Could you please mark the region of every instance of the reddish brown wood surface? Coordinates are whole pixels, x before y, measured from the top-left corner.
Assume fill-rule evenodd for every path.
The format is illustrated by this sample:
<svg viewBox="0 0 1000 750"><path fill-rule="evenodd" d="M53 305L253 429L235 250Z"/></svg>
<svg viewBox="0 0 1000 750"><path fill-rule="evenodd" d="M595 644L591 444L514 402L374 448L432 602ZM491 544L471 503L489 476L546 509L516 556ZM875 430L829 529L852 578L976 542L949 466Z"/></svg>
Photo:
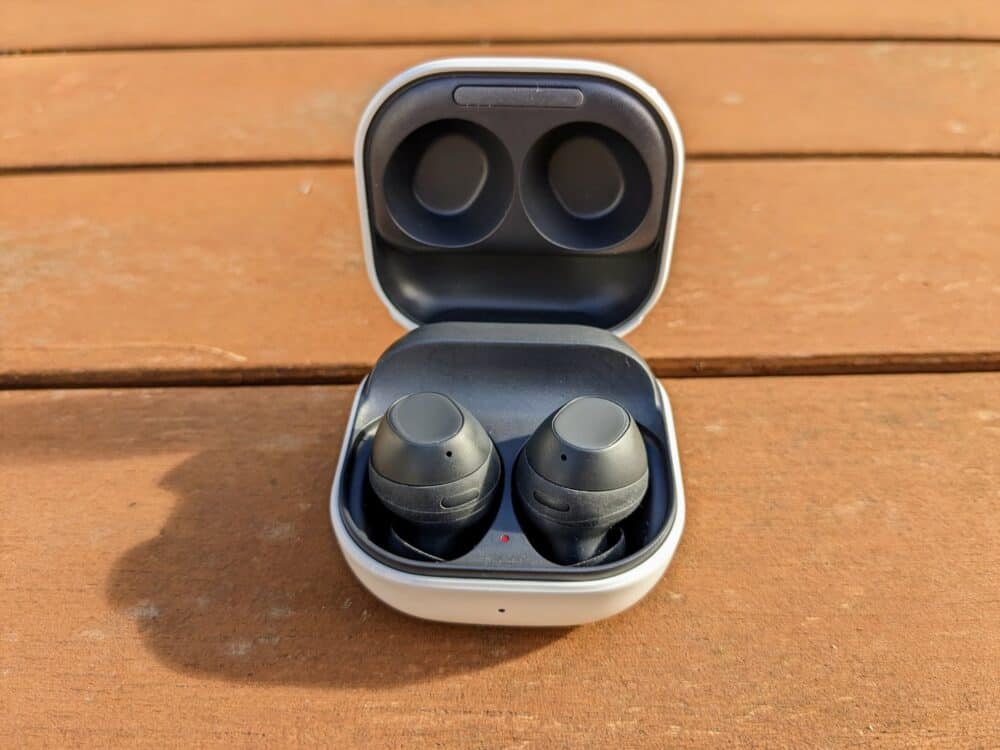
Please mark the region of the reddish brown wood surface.
<svg viewBox="0 0 1000 750"><path fill-rule="evenodd" d="M648 598L618 619L559 631L453 627L411 620L380 605L350 576L328 528L328 492L353 386L306 387L306 382L356 381L400 331L379 303L364 272L350 160L354 126L367 99L388 77L415 62L458 53L588 56L628 66L663 90L682 123L690 157L673 268L665 296L629 340L661 375L996 370L1000 365L1000 162L1000 5L983 1L638 2L596 7L574 2L239 2L0 2L0 51L0 73L0 746L637 747L993 747L1000 744L1000 373L667 380L674 403L688 500L688 525L674 564ZM44 390L56 385L277 382L286 387Z"/></svg>
<svg viewBox="0 0 1000 750"><path fill-rule="evenodd" d="M673 566L643 603L613 620L572 630L508 630L437 625L404 618L378 603L352 578L334 544L327 516L328 491L352 389L347 387L0 392L0 570L0 745L126 745L154 746L321 744L345 747L719 747L991 747L1000 735L1000 609L996 574L1000 561L1000 374L973 375L700 380L667 382L675 407L688 500L688 525Z"/></svg>
<svg viewBox="0 0 1000 750"><path fill-rule="evenodd" d="M129 382L288 377L357 378L400 332L373 293L362 260L352 174L348 167L291 169L211 170L22 176L0 179L0 204L15 209L0 220L0 278L4 310L0 317L0 371L7 382ZM663 299L629 340L662 373L847 370L858 367L987 367L1000 353L1000 281L996 242L1000 226L995 197L1000 191L1000 164L994 161L780 161L693 163L688 170L672 274Z"/></svg>
<svg viewBox="0 0 1000 750"><path fill-rule="evenodd" d="M365 103L388 78L414 63L455 54L533 54L589 57L626 65L658 87L677 112L690 154L909 154L932 153L997 154L1000 148L1000 46L948 44L863 43L727 44L598 44L582 45L355 47L336 49L219 50L13 56L0 61L0 167L217 162L352 158L353 134Z"/></svg>
<svg viewBox="0 0 1000 750"><path fill-rule="evenodd" d="M1000 12L991 0L884 0L874 3L863 0L730 1L643 0L612 5L559 0L548 2L475 0L471 2L321 2L314 0L290 4L276 0L226 0L210 3L193 0L155 0L139 3L123 0L103 0L97 13L93 5L72 0L7 0L0 8L0 46L9 49L210 44L324 43L438 40L627 38L640 39L663 37L897 37L995 39L1000 37Z"/></svg>

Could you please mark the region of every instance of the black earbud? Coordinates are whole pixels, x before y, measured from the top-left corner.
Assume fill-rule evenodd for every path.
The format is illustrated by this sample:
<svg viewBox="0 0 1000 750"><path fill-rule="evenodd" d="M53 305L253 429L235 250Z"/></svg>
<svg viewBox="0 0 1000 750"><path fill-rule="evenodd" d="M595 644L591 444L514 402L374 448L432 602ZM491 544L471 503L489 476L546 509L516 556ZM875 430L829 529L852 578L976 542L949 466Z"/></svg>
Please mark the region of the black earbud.
<svg viewBox="0 0 1000 750"><path fill-rule="evenodd" d="M501 465L495 446L483 427L471 413L447 396L430 392L408 395L398 400L389 408L376 430L368 472L371 487L392 518L392 545L398 553L424 559L444 559L456 557L469 549L477 541L473 533L492 507L500 485Z"/></svg>
<svg viewBox="0 0 1000 750"><path fill-rule="evenodd" d="M548 417L532 435L516 464L515 483L524 521L535 533L530 536L552 560L564 565L589 564L609 561L624 554L625 540L621 530L610 531L638 508L648 488L649 470L644 442L639 428L627 410L612 401L595 397L580 397L570 401Z"/></svg>

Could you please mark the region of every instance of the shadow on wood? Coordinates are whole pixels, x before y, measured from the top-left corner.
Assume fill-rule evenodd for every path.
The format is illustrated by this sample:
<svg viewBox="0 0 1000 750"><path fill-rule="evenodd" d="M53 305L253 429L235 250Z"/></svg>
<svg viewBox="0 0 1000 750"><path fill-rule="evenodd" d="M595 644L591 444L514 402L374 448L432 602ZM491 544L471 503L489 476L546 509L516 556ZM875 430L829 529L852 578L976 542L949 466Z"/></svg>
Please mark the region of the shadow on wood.
<svg viewBox="0 0 1000 750"><path fill-rule="evenodd" d="M334 685L380 688L472 672L524 655L558 640L567 632L450 626L416 620L393 611L369 595L353 577L335 545L328 515L328 495L348 405L349 388L282 389L281 399L260 389L243 390L244 399L220 398L222 391L146 392L140 397L105 391L35 404L35 418L19 412L17 422L54 436L11 448L23 460L46 461L50 449L65 457L113 461L116 471L128 472L132 457L147 461L190 453L165 474L159 484L177 499L167 514L162 500L142 489L142 480L135 478L136 495L121 497L105 512L104 524L133 527L122 547L167 515L157 535L133 547L115 562L106 580L106 596L118 611L135 621L148 648L167 666L184 672L246 682ZM56 440L57 432L73 438Z"/></svg>

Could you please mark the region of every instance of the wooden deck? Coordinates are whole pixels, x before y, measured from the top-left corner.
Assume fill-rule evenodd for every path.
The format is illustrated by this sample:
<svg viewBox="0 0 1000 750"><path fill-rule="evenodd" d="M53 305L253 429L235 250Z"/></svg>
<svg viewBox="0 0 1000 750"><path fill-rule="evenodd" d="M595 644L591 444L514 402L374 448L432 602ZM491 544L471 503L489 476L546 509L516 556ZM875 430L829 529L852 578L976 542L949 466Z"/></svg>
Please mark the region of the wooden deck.
<svg viewBox="0 0 1000 750"><path fill-rule="evenodd" d="M1000 743L1000 7L991 2L638 2L587 9L578 2L363 3L105 2L5 0L0 9L0 173L0 746L327 745L377 747L994 747ZM350 576L329 531L326 500L354 383L400 331L379 303L364 272L350 159L352 131L367 99L392 73L433 56L488 53L586 56L627 65L660 88L681 121L689 154L673 270L661 302L629 340L652 364L674 401L688 503L688 525L675 562L648 599L614 620L570 630L527 631L445 626L411 620L380 605Z"/></svg>

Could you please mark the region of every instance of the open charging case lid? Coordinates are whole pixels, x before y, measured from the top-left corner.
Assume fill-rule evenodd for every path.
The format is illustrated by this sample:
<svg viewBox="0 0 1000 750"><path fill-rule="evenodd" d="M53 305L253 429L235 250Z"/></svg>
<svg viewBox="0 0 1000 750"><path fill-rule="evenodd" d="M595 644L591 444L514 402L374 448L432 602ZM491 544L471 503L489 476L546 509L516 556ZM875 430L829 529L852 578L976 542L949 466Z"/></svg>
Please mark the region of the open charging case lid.
<svg viewBox="0 0 1000 750"><path fill-rule="evenodd" d="M390 81L371 101L359 125L354 149L365 263L374 287L395 320L407 328L433 322L572 323L602 328L621 336L636 327L661 294L670 266L683 170L683 146L676 118L656 90L632 73L610 64L579 60L531 58L455 58L420 64Z"/></svg>

